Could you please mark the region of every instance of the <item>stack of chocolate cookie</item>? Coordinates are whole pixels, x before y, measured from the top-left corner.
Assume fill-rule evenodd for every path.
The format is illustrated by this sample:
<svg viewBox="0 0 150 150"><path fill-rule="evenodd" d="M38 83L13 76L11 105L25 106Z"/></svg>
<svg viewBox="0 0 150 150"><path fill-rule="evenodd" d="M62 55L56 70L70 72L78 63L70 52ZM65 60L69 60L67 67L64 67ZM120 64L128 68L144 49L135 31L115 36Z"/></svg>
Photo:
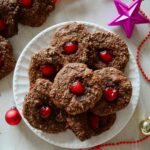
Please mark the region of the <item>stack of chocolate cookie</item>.
<svg viewBox="0 0 150 150"><path fill-rule="evenodd" d="M41 26L46 20L50 12L55 9L55 4L54 0L1 0L0 3L0 35L1 35L7 38L11 37L16 34L18 33L18 24L19 22L25 25L30 25L28 26L36 27Z"/></svg>
<svg viewBox="0 0 150 150"><path fill-rule="evenodd" d="M14 69L16 61L15 62L15 58L13 54L13 49L11 45L8 41L9 40L7 40L1 36L0 37L0 79L4 78L6 76Z"/></svg>
<svg viewBox="0 0 150 150"><path fill-rule="evenodd" d="M123 40L118 36L112 33L102 30L97 31L93 33L87 29L85 25L77 23L71 23L56 30L51 40L49 47L41 50L32 56L29 70L30 90L26 97L25 96L23 111L24 116L32 126L45 132L50 133L57 133L68 129L72 130L77 137L82 141L83 141L101 133L111 128L116 119L116 112L126 107L130 101L132 93L132 87L131 83L123 72L125 67L129 60L129 54L127 46Z"/></svg>
<svg viewBox="0 0 150 150"><path fill-rule="evenodd" d="M49 14L55 7L55 0L0 0L0 47L0 79L4 77L8 74L13 70L15 66L15 62L14 57L12 51L12 47L8 41L4 38L9 38L13 36L18 33L18 24L19 22L25 25L28 25L33 27L37 27L42 25L46 20ZM10 61L9 59L10 57Z"/></svg>

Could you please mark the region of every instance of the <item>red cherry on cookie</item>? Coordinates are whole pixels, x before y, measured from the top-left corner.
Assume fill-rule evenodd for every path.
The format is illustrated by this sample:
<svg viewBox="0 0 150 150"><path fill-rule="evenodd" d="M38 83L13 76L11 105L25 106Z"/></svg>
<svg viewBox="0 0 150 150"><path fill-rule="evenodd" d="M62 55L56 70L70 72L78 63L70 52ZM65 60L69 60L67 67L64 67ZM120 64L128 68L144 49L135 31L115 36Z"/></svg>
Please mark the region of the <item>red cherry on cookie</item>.
<svg viewBox="0 0 150 150"><path fill-rule="evenodd" d="M100 121L99 124L100 122L100 127L103 127L107 125L108 117L109 116L102 116L104 117L100 117Z"/></svg>
<svg viewBox="0 0 150 150"><path fill-rule="evenodd" d="M76 42L66 42L63 47L64 51L68 54L72 54L76 52L78 48L78 43Z"/></svg>
<svg viewBox="0 0 150 150"><path fill-rule="evenodd" d="M15 108L17 107L14 107L12 108L6 112L5 117L6 122L10 125L18 125L20 123L21 119L21 117L17 109Z"/></svg>
<svg viewBox="0 0 150 150"><path fill-rule="evenodd" d="M53 0L53 3L56 4L60 2L60 0Z"/></svg>
<svg viewBox="0 0 150 150"><path fill-rule="evenodd" d="M42 108L41 106L40 112L39 112L41 117L44 118L48 118L52 113L52 109L51 108L47 106L43 106Z"/></svg>
<svg viewBox="0 0 150 150"><path fill-rule="evenodd" d="M95 129L99 128L99 123L100 119L99 116L95 115L96 114L92 114L89 116L89 120L90 126L93 128L91 129Z"/></svg>
<svg viewBox="0 0 150 150"><path fill-rule="evenodd" d="M4 30L6 26L6 24L4 20L2 19L0 19L0 31Z"/></svg>
<svg viewBox="0 0 150 150"><path fill-rule="evenodd" d="M100 53L99 51L99 56L100 60L106 63L111 62L113 57L112 58L112 54L108 51L101 51Z"/></svg>
<svg viewBox="0 0 150 150"><path fill-rule="evenodd" d="M108 87L104 90L103 94L105 99L109 101L113 101L117 99L118 95L118 90L114 89L110 87Z"/></svg>
<svg viewBox="0 0 150 150"><path fill-rule="evenodd" d="M26 7L30 7L32 4L32 0L19 0L19 2L20 2L22 6Z"/></svg>
<svg viewBox="0 0 150 150"><path fill-rule="evenodd" d="M77 81L73 83L70 88L71 92L75 94L82 94L84 92L84 88L83 84L79 81Z"/></svg>
<svg viewBox="0 0 150 150"><path fill-rule="evenodd" d="M4 59L3 61L1 54L0 57L0 67L2 67L4 63Z"/></svg>
<svg viewBox="0 0 150 150"><path fill-rule="evenodd" d="M44 65L40 67L40 70L44 76L49 76L47 77L51 76L55 73L55 69L53 65Z"/></svg>

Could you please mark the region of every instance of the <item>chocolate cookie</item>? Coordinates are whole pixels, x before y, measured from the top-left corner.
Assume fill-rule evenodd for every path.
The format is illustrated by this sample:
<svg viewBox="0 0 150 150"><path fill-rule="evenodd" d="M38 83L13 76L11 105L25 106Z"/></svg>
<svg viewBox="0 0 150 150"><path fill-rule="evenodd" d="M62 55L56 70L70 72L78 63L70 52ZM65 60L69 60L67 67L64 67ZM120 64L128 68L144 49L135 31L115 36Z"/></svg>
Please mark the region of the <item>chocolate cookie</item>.
<svg viewBox="0 0 150 150"><path fill-rule="evenodd" d="M124 73L114 68L110 67L106 68L103 68L105 69L95 71L95 73L102 77L102 81L103 95L101 99L95 106L92 110L92 112L98 115L103 116L111 114L116 112L126 107L129 103L131 98L132 92L132 87L131 83L124 74Z"/></svg>
<svg viewBox="0 0 150 150"><path fill-rule="evenodd" d="M79 63L83 63L87 62L88 58L87 57L87 53L88 49L87 48L88 44L87 39L88 39L90 34L85 26L86 25L76 23L72 23L67 25L66 25L58 29L54 34L52 38L51 44L58 53L64 58L64 64L77 62Z"/></svg>
<svg viewBox="0 0 150 150"><path fill-rule="evenodd" d="M128 48L124 41L118 36L112 33L105 31L101 31L92 34L89 41L89 48L90 50L88 55L89 57L89 63L88 61L89 66L93 69L101 69L105 67L113 67L120 70L124 70L124 69L126 65L129 60L129 55Z"/></svg>
<svg viewBox="0 0 150 150"><path fill-rule="evenodd" d="M6 39L1 36L0 37L0 79L1 79L7 75L14 69L16 61L15 60L13 53L13 49L11 45Z"/></svg>
<svg viewBox="0 0 150 150"><path fill-rule="evenodd" d="M63 111L55 107L49 96L48 91L52 89L51 88L52 83L47 80L42 79L38 79L34 86L29 93L25 98L23 109L23 114L24 116L27 120L33 127L48 133L57 133L66 130L66 113Z"/></svg>
<svg viewBox="0 0 150 150"><path fill-rule="evenodd" d="M68 124L70 128L78 138L82 141L86 140L92 137L93 136L98 135L107 130L111 128L111 127L114 123L116 119L116 114L113 114L103 117L98 116L90 112L87 112L82 114L74 116L68 116L67 121Z"/></svg>
<svg viewBox="0 0 150 150"><path fill-rule="evenodd" d="M94 106L96 102L98 102L101 97L102 93L101 88L101 77L92 71L93 70L88 69L86 65L85 64L77 63L71 63L67 65L64 68L59 71L55 78L54 82L52 86L51 95L52 99L56 106L60 108L64 108L68 114L74 115L82 113L86 111Z"/></svg>
<svg viewBox="0 0 150 150"><path fill-rule="evenodd" d="M16 34L18 33L18 21L17 23L18 18L18 14L19 6L17 2L17 0L0 0L0 35L1 35L7 38L11 37Z"/></svg>
<svg viewBox="0 0 150 150"><path fill-rule="evenodd" d="M20 6L19 16L19 20L22 24L27 25L34 27L37 27L42 25L46 20L49 14L52 10L54 10L55 5L54 0L27 0L29 1L28 3L23 0L19 0Z"/></svg>
<svg viewBox="0 0 150 150"><path fill-rule="evenodd" d="M62 60L56 52L54 52L52 48L45 48L41 50L37 53L33 55L31 61L29 69L29 75L30 83L34 83L36 80L36 79L40 78L49 79L50 81L54 81L53 80L56 74L62 67L62 62L61 62Z"/></svg>

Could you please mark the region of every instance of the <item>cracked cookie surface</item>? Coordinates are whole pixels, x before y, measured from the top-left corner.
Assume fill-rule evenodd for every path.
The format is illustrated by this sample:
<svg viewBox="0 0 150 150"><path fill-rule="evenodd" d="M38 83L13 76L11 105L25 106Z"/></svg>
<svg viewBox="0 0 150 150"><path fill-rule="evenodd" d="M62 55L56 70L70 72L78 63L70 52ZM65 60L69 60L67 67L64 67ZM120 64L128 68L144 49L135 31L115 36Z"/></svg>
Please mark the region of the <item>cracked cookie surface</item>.
<svg viewBox="0 0 150 150"><path fill-rule="evenodd" d="M87 56L88 48L87 49L88 44L87 39L88 39L90 34L88 30L83 24L73 23L64 26L56 30L53 36L51 41L51 45L54 47L55 51L56 51L61 55L64 60L64 64L71 63L76 63L74 62L82 63L86 63L88 60Z"/></svg>
<svg viewBox="0 0 150 150"><path fill-rule="evenodd" d="M18 33L18 16L19 6L17 0L0 0L0 35L1 35L6 38L9 38Z"/></svg>
<svg viewBox="0 0 150 150"><path fill-rule="evenodd" d="M65 131L67 127L66 124L66 114L64 111L57 108L55 106L51 100L48 91L52 89L51 88L52 83L47 80L42 79L38 79L35 84L31 89L29 93L25 98L23 108L23 115L32 126L38 129L48 133L57 133L63 131Z"/></svg>
<svg viewBox="0 0 150 150"><path fill-rule="evenodd" d="M105 67L113 67L120 70L124 70L129 60L129 53L128 48L124 41L117 35L116 34L104 31L100 31L102 32L96 32L92 34L91 35L89 41L89 48L90 50L88 55L89 59L89 61L88 63L90 68L97 70L97 69L101 69Z"/></svg>
<svg viewBox="0 0 150 150"><path fill-rule="evenodd" d="M63 108L65 109L67 113L74 115L82 113L86 111L94 106L96 102L98 102L101 97L102 93L101 88L101 84L102 82L100 77L90 69L89 70L85 64L77 63L70 63L60 70L55 78L54 83L53 82L51 93L50 92L53 101L58 107Z"/></svg>
<svg viewBox="0 0 150 150"><path fill-rule="evenodd" d="M51 48L45 48L41 50L33 55L31 59L29 70L29 76L30 84L34 84L36 80L36 79L40 78L47 79L53 82L54 78L57 73L62 67L63 66L62 62L62 58Z"/></svg>
<svg viewBox="0 0 150 150"><path fill-rule="evenodd" d="M129 104L132 94L132 87L131 83L128 79L124 74L124 73L114 68L110 67L106 68L103 68L105 69L94 71L102 77L102 85L103 95L101 99L95 106L92 110L92 112L98 115L103 116L111 114L116 112L124 108Z"/></svg>
<svg viewBox="0 0 150 150"><path fill-rule="evenodd" d="M0 79L4 78L6 76L12 71L13 71L13 70L15 66L16 62L15 58L13 54L13 50L12 45L9 43L10 42L1 36L0 37Z"/></svg>
<svg viewBox="0 0 150 150"><path fill-rule="evenodd" d="M28 25L33 27L37 27L42 25L46 20L50 12L54 10L55 6L54 0L31 0L31 3L26 6L26 5L20 2L19 19L20 23L25 24L23 25Z"/></svg>
<svg viewBox="0 0 150 150"><path fill-rule="evenodd" d="M92 137L100 134L110 129L111 127L114 123L116 119L116 114L112 114L104 117L101 117L91 113L92 112L88 112L74 116L70 116L67 118L67 122L70 128L78 138L82 141L86 140Z"/></svg>

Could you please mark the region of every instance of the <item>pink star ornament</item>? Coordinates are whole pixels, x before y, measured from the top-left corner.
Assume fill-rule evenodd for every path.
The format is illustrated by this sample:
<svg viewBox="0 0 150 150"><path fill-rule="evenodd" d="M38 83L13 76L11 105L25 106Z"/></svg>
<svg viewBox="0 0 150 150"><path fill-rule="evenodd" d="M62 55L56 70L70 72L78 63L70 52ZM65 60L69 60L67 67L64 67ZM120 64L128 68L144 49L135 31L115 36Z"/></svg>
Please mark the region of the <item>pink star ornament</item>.
<svg viewBox="0 0 150 150"><path fill-rule="evenodd" d="M113 21L108 24L111 26L122 26L128 38L130 38L132 34L135 24L139 24L150 23L150 21L141 14L140 11L139 11L142 0L136 0L133 2L128 6L124 3L119 0L114 0L114 2L119 14Z"/></svg>

